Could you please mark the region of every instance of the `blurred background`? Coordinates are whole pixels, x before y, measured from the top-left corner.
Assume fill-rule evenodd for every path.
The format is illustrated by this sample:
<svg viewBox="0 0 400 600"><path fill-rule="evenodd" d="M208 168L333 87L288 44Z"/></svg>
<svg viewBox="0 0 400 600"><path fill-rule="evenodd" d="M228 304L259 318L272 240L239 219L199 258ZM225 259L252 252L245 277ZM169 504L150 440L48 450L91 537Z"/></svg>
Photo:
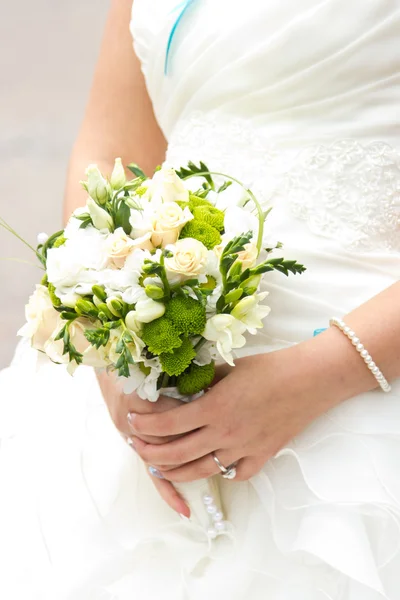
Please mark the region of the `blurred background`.
<svg viewBox="0 0 400 600"><path fill-rule="evenodd" d="M110 0L15 0L2 3L0 10L0 37L2 41L2 51L0 57L0 215L35 247L37 234L42 231L50 233L60 228L64 184L69 154L82 117ZM41 279L41 272L35 266L2 260L7 256L35 262L35 255L0 227L0 368L6 366L11 358L17 341L16 331L24 323L24 306L35 283Z"/></svg>

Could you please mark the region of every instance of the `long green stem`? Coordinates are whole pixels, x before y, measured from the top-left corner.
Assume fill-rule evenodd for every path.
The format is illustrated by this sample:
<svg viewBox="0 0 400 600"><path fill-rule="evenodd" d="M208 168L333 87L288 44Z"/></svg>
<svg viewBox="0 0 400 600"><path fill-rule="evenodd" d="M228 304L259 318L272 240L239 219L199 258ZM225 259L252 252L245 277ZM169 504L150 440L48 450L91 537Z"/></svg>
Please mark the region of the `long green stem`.
<svg viewBox="0 0 400 600"><path fill-rule="evenodd" d="M1 216L0 219L0 227L2 227L17 238L18 239L30 249L34 252L39 259L39 260L43 260L42 259L38 251L32 246L13 229Z"/></svg>
<svg viewBox="0 0 400 600"><path fill-rule="evenodd" d="M0 257L0 260L17 262L20 263L29 265L40 269L41 270L45 271L44 267L41 266L35 263L25 260L17 258L11 257Z"/></svg>
<svg viewBox="0 0 400 600"><path fill-rule="evenodd" d="M202 172L194 173L187 176L182 179L191 179L189 178L210 175L220 176L232 181L236 183L242 187L248 194L255 205L257 210L259 223L259 228L257 242L258 253L260 254L262 247L263 236L264 230L264 219L265 221L264 213L260 204L253 192L245 186L245 184L236 178L230 175L225 174L225 173L209 171L204 171Z"/></svg>

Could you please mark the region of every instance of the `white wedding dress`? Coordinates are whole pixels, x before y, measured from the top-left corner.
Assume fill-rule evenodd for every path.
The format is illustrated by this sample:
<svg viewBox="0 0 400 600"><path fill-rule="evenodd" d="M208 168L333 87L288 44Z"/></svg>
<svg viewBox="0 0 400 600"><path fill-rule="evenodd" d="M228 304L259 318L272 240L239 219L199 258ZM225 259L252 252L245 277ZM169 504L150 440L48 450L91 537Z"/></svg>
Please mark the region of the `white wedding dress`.
<svg viewBox="0 0 400 600"><path fill-rule="evenodd" d="M375 391L355 398L324 415L285 448L253 480L243 483L220 480L223 503L234 533L212 541L198 524L183 521L160 500L143 466L113 427L92 371L84 367L72 378L52 363L36 369L36 354L20 345L12 365L0 374L0 597L9 600L222 600L396 600L400 595L400 382L394 382L391 394ZM305 276L288 278L272 274L267 281L272 310L262 334L252 338L246 352L269 351L310 338L316 328L326 327L330 316L342 316L400 278L400 0L196 0L184 16L173 39L167 75L164 66L168 37L183 5L176 0L134 0L132 30L157 119L169 143L167 162L175 167L202 159L211 168L240 177L257 192L265 205L274 205L269 224L285 246L285 256L293 256L308 267Z"/></svg>

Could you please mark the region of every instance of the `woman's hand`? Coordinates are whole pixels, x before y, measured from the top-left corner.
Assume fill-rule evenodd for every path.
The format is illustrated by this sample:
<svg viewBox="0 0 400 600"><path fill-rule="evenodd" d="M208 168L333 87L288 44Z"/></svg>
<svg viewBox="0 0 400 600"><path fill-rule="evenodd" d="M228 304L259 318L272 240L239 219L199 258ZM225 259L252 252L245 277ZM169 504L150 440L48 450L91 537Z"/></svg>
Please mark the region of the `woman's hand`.
<svg viewBox="0 0 400 600"><path fill-rule="evenodd" d="M111 417L116 427L123 437L129 442L133 433L128 418L129 413L133 411L138 414L155 414L178 407L182 403L172 398L162 397L155 403L151 403L140 398L135 394L126 395L116 381L116 378L111 374L103 373L98 376L99 382L103 396ZM189 508L170 482L150 475L154 484L161 496L170 507L181 515L189 517L190 513ZM145 441L154 445L177 439L178 436L163 437L155 436L142 436Z"/></svg>
<svg viewBox="0 0 400 600"><path fill-rule="evenodd" d="M174 408L161 414L133 415L132 426L137 435L132 439L137 451L145 461L156 466L168 480L175 482L189 481L211 476L220 472L211 454L215 453L222 464L227 466L239 460L236 480L247 480L258 472L265 463L315 419L335 405L355 394L356 389L351 372L357 377L364 367L353 349L339 332L330 330L311 340L284 350L238 360L234 369L201 398L190 404ZM142 441L148 435L165 436L165 443L160 446ZM338 370L338 366L348 355L351 367L348 373ZM168 442L168 435L187 435ZM356 359L353 366L353 353Z"/></svg>

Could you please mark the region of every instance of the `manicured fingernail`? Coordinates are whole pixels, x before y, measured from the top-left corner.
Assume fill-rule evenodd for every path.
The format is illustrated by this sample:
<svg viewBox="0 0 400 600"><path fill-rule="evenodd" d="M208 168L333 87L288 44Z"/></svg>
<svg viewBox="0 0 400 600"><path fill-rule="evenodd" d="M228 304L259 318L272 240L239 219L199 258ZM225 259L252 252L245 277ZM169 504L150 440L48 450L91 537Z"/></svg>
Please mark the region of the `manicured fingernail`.
<svg viewBox="0 0 400 600"><path fill-rule="evenodd" d="M150 466L149 465L148 470L151 475L160 479L164 479L164 477L159 470L152 466Z"/></svg>
<svg viewBox="0 0 400 600"><path fill-rule="evenodd" d="M180 518L184 521L186 522L190 522L190 519L184 515L183 514L179 514Z"/></svg>
<svg viewBox="0 0 400 600"><path fill-rule="evenodd" d="M130 446L133 451L137 452L135 447L134 444L133 440L131 438L127 438L127 442L129 446Z"/></svg>

